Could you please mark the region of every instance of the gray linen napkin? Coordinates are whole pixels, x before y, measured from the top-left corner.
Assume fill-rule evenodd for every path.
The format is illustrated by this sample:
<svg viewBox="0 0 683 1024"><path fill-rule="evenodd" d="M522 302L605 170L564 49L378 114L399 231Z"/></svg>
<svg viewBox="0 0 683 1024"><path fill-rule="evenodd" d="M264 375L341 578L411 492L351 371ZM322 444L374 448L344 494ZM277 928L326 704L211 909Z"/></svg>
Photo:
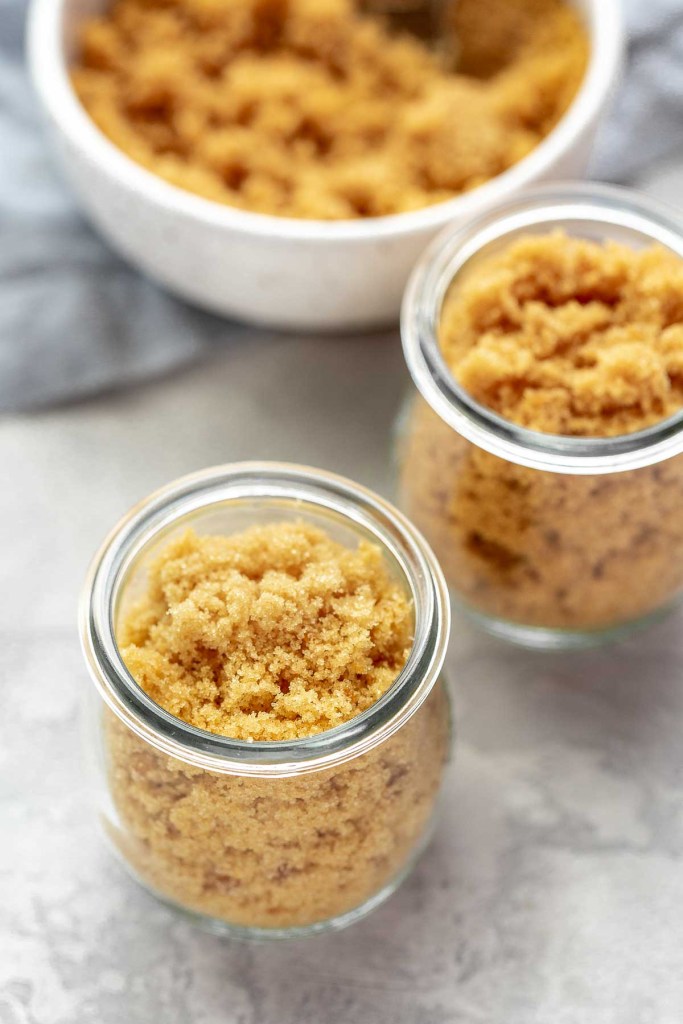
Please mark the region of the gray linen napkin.
<svg viewBox="0 0 683 1024"><path fill-rule="evenodd" d="M168 295L126 265L88 225L55 164L44 134L42 119L24 67L24 0L0 0L0 413L64 401L164 373L200 356L217 343L244 333L247 329L205 314Z"/></svg>
<svg viewBox="0 0 683 1024"><path fill-rule="evenodd" d="M25 0L0 0L0 411L19 410L72 399L167 372L247 332L247 328L204 314L173 298L126 266L85 223L66 185L62 183L42 133L40 116L27 77L23 61ZM599 138L592 167L595 177L622 182L632 181L653 162L683 147L683 0L624 0L630 34L629 60L622 89L611 118Z"/></svg>

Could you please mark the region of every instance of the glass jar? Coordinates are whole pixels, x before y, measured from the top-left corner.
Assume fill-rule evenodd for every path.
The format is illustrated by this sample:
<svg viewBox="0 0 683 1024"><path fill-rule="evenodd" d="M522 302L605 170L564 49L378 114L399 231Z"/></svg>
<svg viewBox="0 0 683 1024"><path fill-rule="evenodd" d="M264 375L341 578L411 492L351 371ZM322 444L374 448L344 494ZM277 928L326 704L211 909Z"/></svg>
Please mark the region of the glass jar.
<svg viewBox="0 0 683 1024"><path fill-rule="evenodd" d="M111 533L91 566L82 603L81 626L84 651L95 686L89 688L88 733L100 817L106 836L128 870L158 897L218 931L245 938L297 936L350 924L386 898L409 871L428 839L449 747L450 727L448 700L440 675L450 629L446 583L431 551L405 517L371 492L337 476L291 465L246 463L210 469L174 482L133 509ZM235 740L191 727L154 703L129 674L116 645L116 627L123 608L144 590L148 553L190 525L197 533L230 534L254 525L288 520L314 524L348 547L365 538L380 546L391 574L404 586L414 609L414 642L404 669L389 690L365 712L328 732L292 741L250 742Z"/></svg>
<svg viewBox="0 0 683 1024"><path fill-rule="evenodd" d="M474 401L452 376L441 354L437 336L443 301L452 282L478 259L500 250L519 236L563 229L567 234L597 241L608 239L637 249L656 242L683 258L683 228L673 212L629 190L588 184L544 188L522 196L436 241L416 269L407 290L402 313L402 336L407 364L419 394L403 415L399 430L400 505L430 542L446 574L454 603L492 633L527 646L553 649L586 646L618 637L660 615L679 599L683 588L683 412L639 432L606 438L549 435L519 427Z"/></svg>

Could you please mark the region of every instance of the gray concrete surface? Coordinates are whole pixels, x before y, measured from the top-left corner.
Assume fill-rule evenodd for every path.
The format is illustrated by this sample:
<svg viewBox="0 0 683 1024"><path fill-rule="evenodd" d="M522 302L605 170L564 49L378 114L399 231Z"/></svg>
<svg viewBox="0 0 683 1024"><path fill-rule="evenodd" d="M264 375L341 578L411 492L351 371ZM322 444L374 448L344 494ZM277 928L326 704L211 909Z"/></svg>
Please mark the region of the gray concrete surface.
<svg viewBox="0 0 683 1024"><path fill-rule="evenodd" d="M460 736L436 839L410 880L383 908L347 932L284 945L241 946L207 935L174 916L129 880L101 846L89 807L80 753L78 696L89 683L78 648L74 609L86 563L107 529L131 503L170 478L205 465L247 457L297 460L339 471L387 493L391 479L388 432L407 385L397 339L387 337L309 341L281 338L233 346L199 369L118 396L5 421L0 426L0 527L2 542L0 602L0 788L0 1023L5 1024L574 1024L679 1024L683 1018L683 619L681 614L612 650L569 656L534 655L509 648L456 621L449 661Z"/></svg>

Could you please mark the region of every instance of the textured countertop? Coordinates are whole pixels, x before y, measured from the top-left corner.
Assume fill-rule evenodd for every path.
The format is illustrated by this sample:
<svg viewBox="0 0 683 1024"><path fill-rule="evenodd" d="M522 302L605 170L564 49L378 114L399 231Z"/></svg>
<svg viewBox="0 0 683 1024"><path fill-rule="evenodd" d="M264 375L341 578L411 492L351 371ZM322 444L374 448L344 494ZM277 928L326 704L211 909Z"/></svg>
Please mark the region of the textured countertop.
<svg viewBox="0 0 683 1024"><path fill-rule="evenodd" d="M408 883L380 910L344 933L286 944L243 946L203 934L164 908L127 878L100 844L87 801L80 751L78 695L89 683L80 657L74 621L77 596L87 562L106 531L131 503L170 478L209 464L248 457L299 460L348 474L388 494L391 489L388 431L408 384L396 337L301 340L283 337L234 345L200 368L117 396L3 422L0 426L0 524L3 540L0 616L2 805L0 923L0 1023L5 1024L555 1024L681 1024L683 1010L683 614L609 651L567 656L534 655L501 645L457 620L449 660L459 735L436 838Z"/></svg>

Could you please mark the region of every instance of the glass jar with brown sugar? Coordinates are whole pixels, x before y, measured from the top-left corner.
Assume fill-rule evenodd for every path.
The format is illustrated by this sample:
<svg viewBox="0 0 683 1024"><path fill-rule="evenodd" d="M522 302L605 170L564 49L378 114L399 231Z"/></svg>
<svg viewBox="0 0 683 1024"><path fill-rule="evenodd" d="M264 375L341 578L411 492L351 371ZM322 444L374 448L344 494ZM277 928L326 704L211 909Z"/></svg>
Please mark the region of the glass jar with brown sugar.
<svg viewBox="0 0 683 1024"><path fill-rule="evenodd" d="M541 188L437 240L415 271L404 300L402 334L407 363L419 394L401 418L399 444L400 504L433 547L447 577L454 602L492 633L529 646L557 648L589 645L618 637L666 611L683 592L683 228L674 212L628 190L592 185Z"/></svg>
<svg viewBox="0 0 683 1024"><path fill-rule="evenodd" d="M446 585L432 552L404 516L364 488L331 474L290 465L245 463L208 470L175 482L134 508L106 540L90 570L80 616L84 649L95 687L89 688L88 729L101 823L112 847L133 875L163 900L216 930L247 939L296 936L351 923L385 899L406 875L426 843L449 750L450 722L448 699L440 675L450 628Z"/></svg>

